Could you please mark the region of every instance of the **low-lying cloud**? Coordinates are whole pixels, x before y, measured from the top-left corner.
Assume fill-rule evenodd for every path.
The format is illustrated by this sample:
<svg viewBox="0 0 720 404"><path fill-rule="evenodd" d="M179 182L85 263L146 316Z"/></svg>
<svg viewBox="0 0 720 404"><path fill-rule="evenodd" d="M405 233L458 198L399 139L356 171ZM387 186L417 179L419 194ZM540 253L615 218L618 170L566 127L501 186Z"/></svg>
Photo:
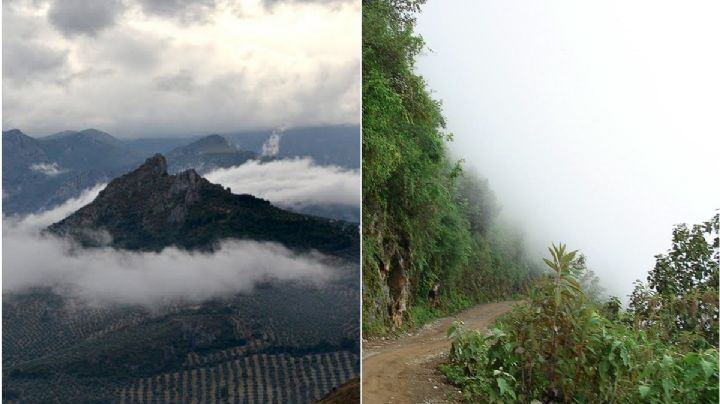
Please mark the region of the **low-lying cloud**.
<svg viewBox="0 0 720 404"><path fill-rule="evenodd" d="M60 174L65 171L59 167L56 163L40 163L38 164L34 164L30 166L31 170L44 174L48 176L54 176Z"/></svg>
<svg viewBox="0 0 720 404"><path fill-rule="evenodd" d="M239 166L213 171L204 176L210 181L230 188L234 194L249 194L266 199L281 207L292 207L323 204L332 205L343 205L359 207L361 199L361 184L360 173L356 170L349 170L335 166L317 166L310 157L299 159L287 159L263 163L252 161Z"/></svg>
<svg viewBox="0 0 720 404"><path fill-rule="evenodd" d="M52 210L20 219L3 219L3 293L22 292L35 287L49 287L63 295L81 299L91 304L138 304L152 306L165 303L202 301L210 298L228 296L241 292L250 292L257 283L268 281L294 281L317 285L332 280L338 272L319 254L298 254L276 243L248 241L226 241L214 254L190 252L171 247L157 253L123 251L111 248L81 249L68 240L41 233L41 229L92 200L104 186L98 186Z"/></svg>
<svg viewBox="0 0 720 404"><path fill-rule="evenodd" d="M3 236L5 237L7 230L11 235L18 232L27 233L38 232L51 224L61 220L70 214L93 201L101 191L105 188L106 184L102 183L83 191L78 197L72 198L53 208L42 212L19 217L3 218Z"/></svg>

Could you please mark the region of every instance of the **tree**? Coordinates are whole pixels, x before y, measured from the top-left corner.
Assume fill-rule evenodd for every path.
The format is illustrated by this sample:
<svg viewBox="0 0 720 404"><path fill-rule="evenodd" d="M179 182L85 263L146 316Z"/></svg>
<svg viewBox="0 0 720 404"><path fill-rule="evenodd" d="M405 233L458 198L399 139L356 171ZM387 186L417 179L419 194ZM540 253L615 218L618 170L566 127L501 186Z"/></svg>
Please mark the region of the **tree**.
<svg viewBox="0 0 720 404"><path fill-rule="evenodd" d="M654 327L657 331L665 333L670 337L692 344L698 343L697 336L702 337L704 343L718 347L718 272L720 265L719 229L720 213L716 215L708 221L690 227L685 224L678 225L673 229L672 246L667 253L657 255L655 266L647 278L647 286L638 280L630 299L630 307L635 327Z"/></svg>

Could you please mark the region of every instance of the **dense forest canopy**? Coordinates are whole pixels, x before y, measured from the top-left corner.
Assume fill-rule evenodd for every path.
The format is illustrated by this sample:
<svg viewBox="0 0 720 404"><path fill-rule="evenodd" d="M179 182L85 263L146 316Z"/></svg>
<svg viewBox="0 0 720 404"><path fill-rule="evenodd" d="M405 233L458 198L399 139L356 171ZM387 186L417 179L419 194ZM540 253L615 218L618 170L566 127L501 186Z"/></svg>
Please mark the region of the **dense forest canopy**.
<svg viewBox="0 0 720 404"><path fill-rule="evenodd" d="M529 279L531 264L524 252L524 244L518 232L500 226L496 221L500 208L486 180L472 171L463 168L462 161L454 160L445 147L453 138L446 130L440 102L431 97L426 82L415 72L414 59L424 48L424 42L414 31L414 13L418 11L422 1L366 1L363 8L363 227L364 332L370 336L410 324L421 323L438 313L457 310L476 302L500 298L519 292Z"/></svg>

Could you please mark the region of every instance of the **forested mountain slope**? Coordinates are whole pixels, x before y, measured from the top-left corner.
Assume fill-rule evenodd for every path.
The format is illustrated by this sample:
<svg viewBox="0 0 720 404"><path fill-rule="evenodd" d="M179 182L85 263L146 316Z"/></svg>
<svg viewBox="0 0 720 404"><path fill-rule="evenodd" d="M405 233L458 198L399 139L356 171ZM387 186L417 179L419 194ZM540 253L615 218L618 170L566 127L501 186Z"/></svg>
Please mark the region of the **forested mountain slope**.
<svg viewBox="0 0 720 404"><path fill-rule="evenodd" d="M413 32L413 15L423 1L386 1L365 2L363 9L363 185L363 327L366 335L375 335L412 324L422 323L440 312L454 311L476 302L500 298L520 291L532 273L530 261L526 257L520 237L498 225L495 221L499 208L486 181L462 168L461 161L454 161L445 148L452 136L444 131L445 124L439 102L431 97L425 81L414 70L414 59L424 47L423 40Z"/></svg>

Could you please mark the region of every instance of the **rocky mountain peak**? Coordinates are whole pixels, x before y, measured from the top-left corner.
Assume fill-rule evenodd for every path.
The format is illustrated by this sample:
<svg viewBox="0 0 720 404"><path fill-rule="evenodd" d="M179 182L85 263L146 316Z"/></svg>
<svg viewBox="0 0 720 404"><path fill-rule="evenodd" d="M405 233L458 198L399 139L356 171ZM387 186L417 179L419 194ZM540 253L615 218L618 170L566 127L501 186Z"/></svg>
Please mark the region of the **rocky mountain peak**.
<svg viewBox="0 0 720 404"><path fill-rule="evenodd" d="M183 171L190 168L194 168L201 174L211 171L218 168L223 168L240 165L250 160L259 158L256 153L239 149L222 136L214 134L202 138L190 144L176 148L168 153L169 169L169 173L175 173Z"/></svg>
<svg viewBox="0 0 720 404"><path fill-rule="evenodd" d="M249 195L235 195L220 185L211 183L191 169L172 175L168 175L166 158L157 153L134 170L111 181L95 200L47 229L50 233L71 237L85 246L109 246L132 250L160 250L170 245L190 249L212 249L219 241L229 238L279 242L291 248L314 249L329 254L347 256L357 256L358 228L354 225L286 211L273 206L268 201Z"/></svg>
<svg viewBox="0 0 720 404"><path fill-rule="evenodd" d="M215 134L211 134L185 146L175 149L181 153L192 154L223 153L229 153L238 152L237 148L232 145L222 136Z"/></svg>
<svg viewBox="0 0 720 404"><path fill-rule="evenodd" d="M146 160L142 165L132 172L138 175L143 176L149 175L150 176L160 176L167 175L167 163L166 159L163 155L158 153L146 159Z"/></svg>
<svg viewBox="0 0 720 404"><path fill-rule="evenodd" d="M208 146L212 146L231 147L229 143L223 136L216 134L211 134L201 139L196 142L197 145Z"/></svg>
<svg viewBox="0 0 720 404"><path fill-rule="evenodd" d="M5 137L17 137L28 136L18 129L10 129L12 130L4 131L2 133L4 138Z"/></svg>

